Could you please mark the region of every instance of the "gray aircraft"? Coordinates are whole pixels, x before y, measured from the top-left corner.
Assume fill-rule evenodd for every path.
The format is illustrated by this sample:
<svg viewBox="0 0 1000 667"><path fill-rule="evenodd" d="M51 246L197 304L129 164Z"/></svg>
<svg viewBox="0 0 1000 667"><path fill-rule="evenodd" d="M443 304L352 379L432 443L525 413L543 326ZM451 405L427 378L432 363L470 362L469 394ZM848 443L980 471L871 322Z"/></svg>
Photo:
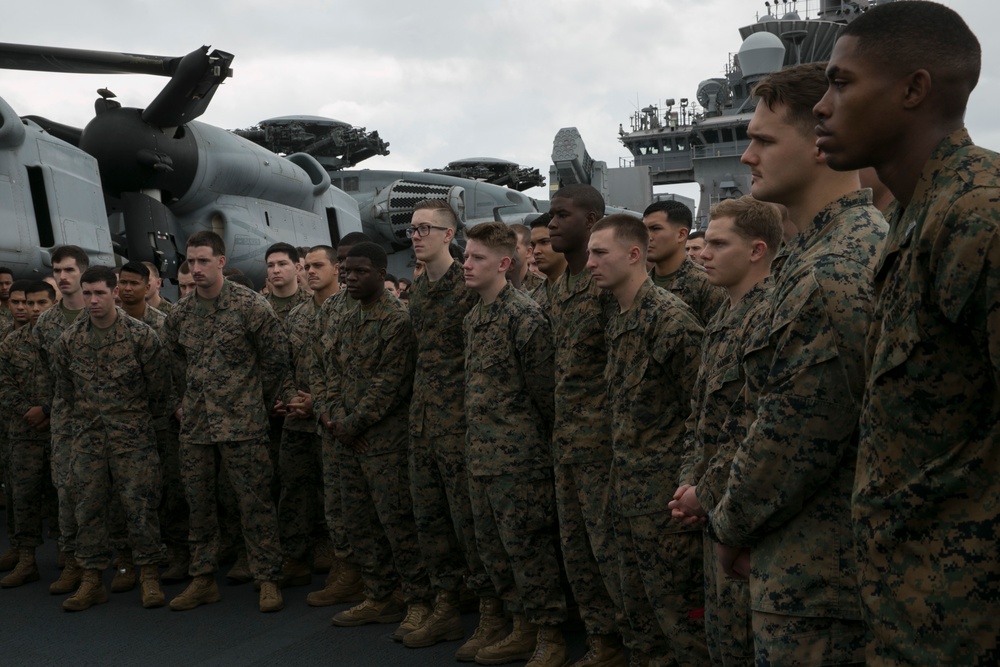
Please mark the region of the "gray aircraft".
<svg viewBox="0 0 1000 667"><path fill-rule="evenodd" d="M138 73L171 77L164 88L145 109L123 108L106 88L99 90L95 117L81 130L36 116L21 118L0 98L0 216L0 265L10 267L17 276L39 275L51 269L50 252L56 245L73 244L83 247L97 264L114 265L116 257L153 262L165 277L175 278L188 236L199 230L216 230L226 241L229 264L241 269L260 285L264 279L264 252L271 243L283 241L299 246L335 243L345 234L363 229L358 205L353 197L331 186L330 175L316 159L302 152L281 156L228 131L195 120L205 111L219 85L231 75L232 54L203 47L180 58L8 44L0 44L0 68L94 74Z"/></svg>

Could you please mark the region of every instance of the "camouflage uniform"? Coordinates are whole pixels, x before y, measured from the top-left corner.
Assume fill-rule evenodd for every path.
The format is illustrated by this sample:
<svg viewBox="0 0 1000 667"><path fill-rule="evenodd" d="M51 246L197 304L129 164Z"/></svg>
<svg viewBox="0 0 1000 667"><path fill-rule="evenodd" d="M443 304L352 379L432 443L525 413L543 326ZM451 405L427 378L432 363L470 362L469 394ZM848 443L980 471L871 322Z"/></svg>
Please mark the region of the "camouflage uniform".
<svg viewBox="0 0 1000 667"><path fill-rule="evenodd" d="M326 351L332 346L331 333L336 331L345 312L353 308L357 303L344 289L327 298L321 307L316 323L321 333L315 340L311 357L312 367L309 377L313 396L313 411L318 416L328 413L329 379L336 370L327 364L330 358ZM341 469L339 444L330 431L320 428L324 518L329 529L335 557L353 563L352 551L344 523L340 476Z"/></svg>
<svg viewBox="0 0 1000 667"><path fill-rule="evenodd" d="M708 280L705 270L686 256L681 265L675 273L661 276L656 274L655 268L651 270L650 276L654 284L674 294L692 309L703 326L711 320L715 313L727 298L727 293L723 288L712 285Z"/></svg>
<svg viewBox="0 0 1000 667"><path fill-rule="evenodd" d="M871 191L853 192L829 204L791 243L790 256L776 284L767 317L768 325L757 330L744 355L747 401L757 406L756 416L733 460L727 489L710 515L709 529L714 540L727 545L751 548L750 596L757 664L815 664L821 658L834 665L863 661L864 632L855 583L856 570L848 514L857 455L857 420L864 383L864 338L870 324L873 301L872 274L887 228L881 214L871 204ZM819 619L810 626L816 633L812 647L794 635L805 617Z"/></svg>
<svg viewBox="0 0 1000 667"><path fill-rule="evenodd" d="M465 317L465 404L468 423L467 450L470 491L478 549L499 597L505 601L510 612L524 614L529 622L549 626L561 624L566 618L565 600L559 584L559 565L553 538L555 507L552 483L551 426L553 419L553 354L551 329L540 307L528 296L506 284L492 305L477 304Z"/></svg>
<svg viewBox="0 0 1000 667"><path fill-rule="evenodd" d="M526 292L532 299L542 307L544 311L548 312L549 308L551 288L552 284L546 279L541 281L538 285Z"/></svg>
<svg viewBox="0 0 1000 667"><path fill-rule="evenodd" d="M409 414L410 442L408 460L414 513L421 551L433 586L438 590L458 591L467 576L470 590L481 596L494 596L493 586L477 551L465 456L466 420L464 406L464 347L463 320L478 300L478 294L465 287L462 265L455 261L438 281L432 283L424 274L413 283L408 307L417 345L416 365Z"/></svg>
<svg viewBox="0 0 1000 667"><path fill-rule="evenodd" d="M692 396L691 413L686 423L684 464L681 469L680 484L697 485L697 497L703 508L711 510L725 491L733 455L745 436L753 411L744 401L743 355L752 333L766 326L772 283L769 278L754 286L734 306L724 305L716 314L706 328L701 351L701 363ZM717 560L714 541L703 539L703 559L705 574L705 628L712 664L728 666L752 665L754 653L750 616L749 589L745 580L726 576Z"/></svg>
<svg viewBox="0 0 1000 667"><path fill-rule="evenodd" d="M267 294L265 298L267 302L272 308L278 318L283 324L293 309L311 300L311 294L306 290L299 288L295 293L288 297L278 297L271 293Z"/></svg>
<svg viewBox="0 0 1000 667"><path fill-rule="evenodd" d="M49 407L50 371L42 362L37 350L32 343L31 324L26 324L0 342L0 412L4 419L2 440L7 450L6 461L9 478L6 482L12 501L7 507L6 515L13 520L14 529L9 534L11 545L17 548L34 548L42 544L43 498L47 489L51 489L51 481L46 485L46 475L51 475L49 458L50 434L48 430L38 431L23 420L23 415L34 406Z"/></svg>
<svg viewBox="0 0 1000 667"><path fill-rule="evenodd" d="M348 527L354 562L361 570L367 599L384 600L401 584L407 605L431 600L429 585L422 563L413 515L406 456L407 444L407 417L412 386L415 352L412 328L407 311L396 297L384 290L379 299L367 308L358 303L342 314L330 338L326 364L331 371L322 405L330 420L342 423L347 435L367 441L367 451L360 453L337 441L344 524Z"/></svg>
<svg viewBox="0 0 1000 667"><path fill-rule="evenodd" d="M975 146L964 128L944 138L926 163L909 205L890 214L890 237L876 277L876 317L868 339L869 377L862 411L860 457L852 504L865 618L875 635L866 656L870 665L995 665L1000 659L1000 563L997 532L1000 491L1000 241L1000 155Z"/></svg>
<svg viewBox="0 0 1000 667"><path fill-rule="evenodd" d="M568 580L588 635L618 634L617 612L621 608L617 557L608 505L612 447L610 416L601 390L607 359L605 328L617 305L612 296L598 287L587 269L571 279L568 270L552 284L549 294L549 313L555 342L554 359L555 384L552 450L554 463L555 494L563 559Z"/></svg>
<svg viewBox="0 0 1000 667"><path fill-rule="evenodd" d="M702 615L704 600L701 530L672 518L669 506L684 457L684 421L690 409L690 394L696 378L703 330L692 310L675 296L653 285L648 278L639 290L630 309L611 318L606 328L608 355L606 376L613 437L612 488L611 508L619 554L622 603L632 631L630 648L655 660L682 665L704 665L708 660Z"/></svg>
<svg viewBox="0 0 1000 667"><path fill-rule="evenodd" d="M537 289L545 280L541 277L529 270L522 281L520 291L529 295Z"/></svg>
<svg viewBox="0 0 1000 667"><path fill-rule="evenodd" d="M0 424L0 479L4 487L4 497L5 507L13 508L13 485L10 477L9 458L10 453L6 433L6 424ZM6 306L0 306L0 341L4 340L15 330L12 312ZM6 513L6 524L9 536L14 536L15 530L13 510L9 509ZM0 421L8 419L10 415L0 412Z"/></svg>
<svg viewBox="0 0 1000 667"><path fill-rule="evenodd" d="M290 400L295 393L286 379L289 368L288 341L276 316L261 296L226 279L216 300L203 300L195 294L182 300L166 320L165 341L173 361L174 391L183 410L179 436L181 473L189 506L192 555L189 573L194 577L217 571L220 543L216 503L216 457L220 456L221 464L238 500L251 573L257 580L278 581L282 563L275 510L267 488L273 473L267 451L267 416L276 399Z"/></svg>
<svg viewBox="0 0 1000 667"><path fill-rule="evenodd" d="M782 243L779 247L779 249L771 264L771 273L772 279L776 281L779 277L790 255L790 246L786 243Z"/></svg>
<svg viewBox="0 0 1000 667"><path fill-rule="evenodd" d="M289 416L284 419L279 456L279 475L281 491L278 507L278 519L282 549L286 558L305 560L313 547L317 526L323 523L320 503L322 496L322 475L321 444L316 417L296 418ZM292 309L285 319L285 326L290 342L295 387L309 393L315 343L321 336L319 321L320 306L311 298Z"/></svg>
<svg viewBox="0 0 1000 667"><path fill-rule="evenodd" d="M176 304L173 303L162 297L160 299L159 305L154 308L152 306L148 306L161 313L165 316L167 315L175 308Z"/></svg>
<svg viewBox="0 0 1000 667"><path fill-rule="evenodd" d="M50 418L51 445L50 454L52 481L57 493L59 536L59 550L69 554L75 550L77 527L71 456L70 449L72 433L68 424L72 409L54 394L54 379L50 377L50 385L47 393L51 407ZM87 318L85 308L75 312L66 309L61 302L42 313L32 329L34 343L45 366L52 369L52 354L64 330L76 319Z"/></svg>
<svg viewBox="0 0 1000 667"><path fill-rule="evenodd" d="M130 544L136 565L158 565L166 555L160 537L158 515L161 479L153 425L164 417L168 400L169 372L166 356L154 331L118 309L114 323L107 330L97 331L88 317L79 319L65 331L53 352L53 367L57 398L73 408L71 423L73 438L71 446L78 529L76 559L84 569L106 569L110 564L110 546L108 530L108 500L113 484L124 508Z"/></svg>

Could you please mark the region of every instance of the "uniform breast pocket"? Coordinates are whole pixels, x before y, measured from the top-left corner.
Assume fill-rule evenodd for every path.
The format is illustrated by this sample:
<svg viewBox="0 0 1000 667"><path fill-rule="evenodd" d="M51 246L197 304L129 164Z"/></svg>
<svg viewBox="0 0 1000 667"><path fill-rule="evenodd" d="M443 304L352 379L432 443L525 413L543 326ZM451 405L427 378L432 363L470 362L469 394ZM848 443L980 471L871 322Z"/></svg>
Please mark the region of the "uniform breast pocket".
<svg viewBox="0 0 1000 667"><path fill-rule="evenodd" d="M734 359L729 359L707 379L705 387L706 396L710 396L737 382L741 384L743 378L739 363Z"/></svg>
<svg viewBox="0 0 1000 667"><path fill-rule="evenodd" d="M107 371L111 381L119 386L132 390L142 390L142 386L143 378L141 370L136 360L130 357L110 360Z"/></svg>
<svg viewBox="0 0 1000 667"><path fill-rule="evenodd" d="M222 329L217 332L214 338L214 344L216 348L225 360L229 363L235 365L252 364L252 360L245 336L240 332L227 329Z"/></svg>
<svg viewBox="0 0 1000 667"><path fill-rule="evenodd" d="M86 385L92 383L95 379L97 375L97 369L94 363L78 359L74 359L69 366L70 373L76 386Z"/></svg>

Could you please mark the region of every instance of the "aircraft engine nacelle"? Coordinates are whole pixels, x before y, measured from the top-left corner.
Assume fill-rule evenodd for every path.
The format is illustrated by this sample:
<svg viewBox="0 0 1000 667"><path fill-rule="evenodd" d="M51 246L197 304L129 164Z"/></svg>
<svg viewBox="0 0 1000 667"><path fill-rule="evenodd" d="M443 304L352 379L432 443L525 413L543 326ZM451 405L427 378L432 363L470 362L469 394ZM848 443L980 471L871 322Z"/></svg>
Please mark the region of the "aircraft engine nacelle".
<svg viewBox="0 0 1000 667"><path fill-rule="evenodd" d="M463 187L398 180L381 190L375 197L372 207L372 217L386 224L377 225L378 234L395 248L401 249L411 245L410 241L406 236L406 230L410 224L414 206L420 201L428 199L442 199L448 202L458 214L461 223L466 219L465 191Z"/></svg>

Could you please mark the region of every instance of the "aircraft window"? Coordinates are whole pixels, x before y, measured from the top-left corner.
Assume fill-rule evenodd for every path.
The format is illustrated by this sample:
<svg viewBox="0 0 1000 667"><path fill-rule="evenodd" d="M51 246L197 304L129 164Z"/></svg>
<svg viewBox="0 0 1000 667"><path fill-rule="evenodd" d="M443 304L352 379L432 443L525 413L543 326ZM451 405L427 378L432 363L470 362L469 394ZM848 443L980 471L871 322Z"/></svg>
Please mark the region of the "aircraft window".
<svg viewBox="0 0 1000 667"><path fill-rule="evenodd" d="M343 179L344 185L343 190L349 192L356 192L360 190L359 183L359 177L347 177Z"/></svg>

